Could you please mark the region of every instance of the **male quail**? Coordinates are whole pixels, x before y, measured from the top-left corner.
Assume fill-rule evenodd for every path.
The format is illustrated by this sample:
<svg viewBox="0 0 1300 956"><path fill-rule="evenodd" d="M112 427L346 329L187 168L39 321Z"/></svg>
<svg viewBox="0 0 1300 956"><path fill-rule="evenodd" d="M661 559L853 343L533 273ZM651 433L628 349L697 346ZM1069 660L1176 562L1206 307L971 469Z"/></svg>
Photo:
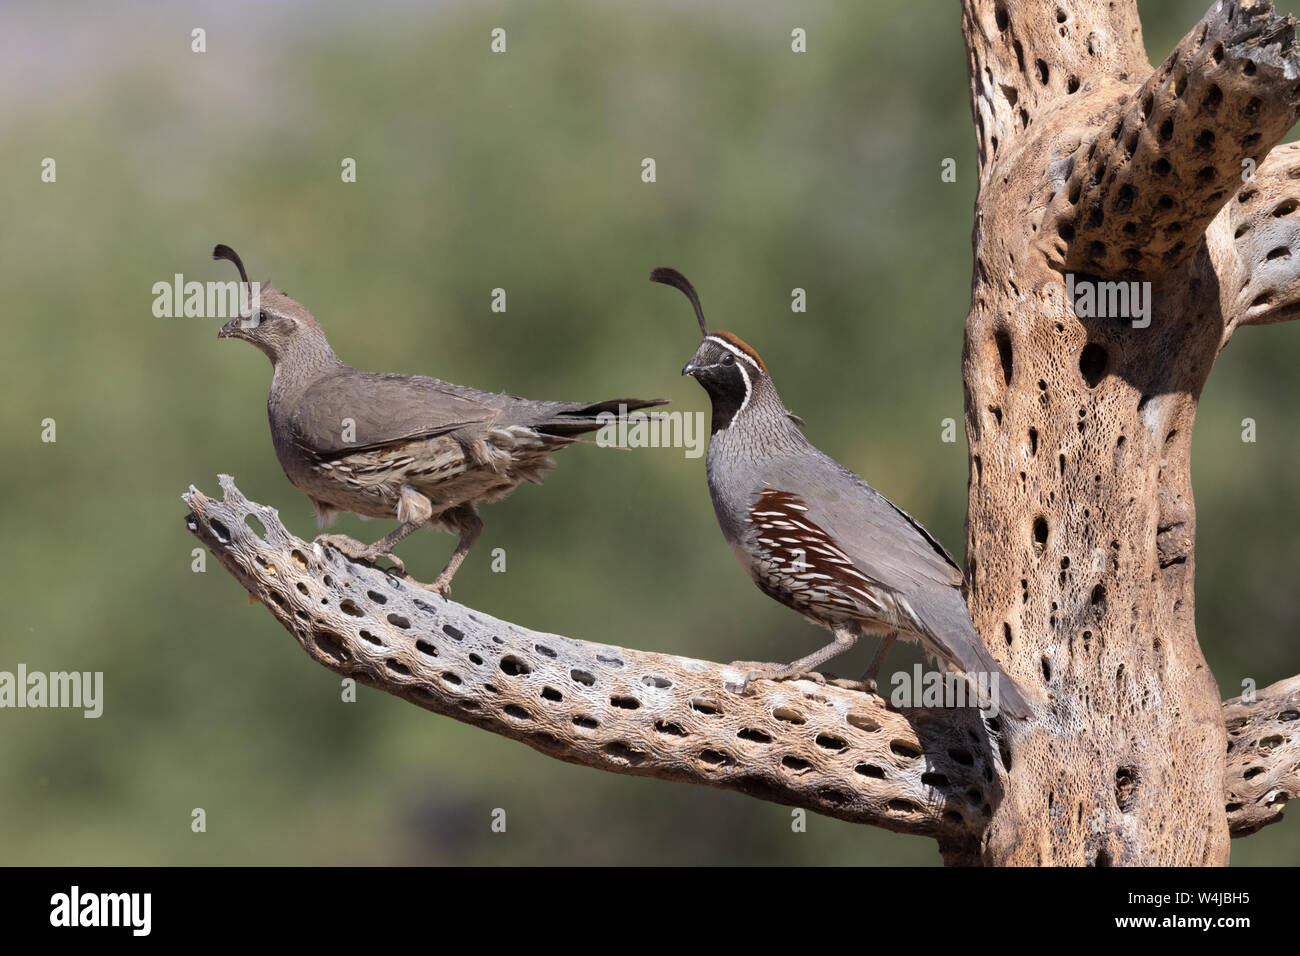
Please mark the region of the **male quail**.
<svg viewBox="0 0 1300 956"><path fill-rule="evenodd" d="M832 632L832 643L788 665L736 663L747 672L745 683L758 678L779 679L804 674L849 649L863 632L881 634L882 641L863 680L873 681L888 648L897 636L919 641L927 653L970 675L985 674L999 709L1018 717L1030 713L1024 697L989 654L973 627L963 598L964 576L948 553L920 524L853 473L814 447L799 429L802 422L786 410L761 357L731 332L708 331L697 294L688 280L674 269L660 268L651 273L651 280L676 287L692 301L704 340L682 373L692 375L708 393L712 404L712 425L706 465L708 483L719 525L731 547L760 590Z"/></svg>
<svg viewBox="0 0 1300 956"><path fill-rule="evenodd" d="M334 354L318 321L301 304L268 285L261 286L258 312L226 322L218 336L247 340L271 358L274 372L267 404L273 443L286 477L312 500L320 527L328 526L342 512L401 521L399 527L370 546L344 535L325 535L318 539L361 561L386 557L403 569L391 548L423 525L434 524L459 535L459 542L444 570L428 589L445 595L455 574L482 528L475 505L502 498L524 480L540 484L543 472L555 465L548 456L604 424L599 415L663 404L664 400L619 399L593 403L544 402L491 393L420 376L363 372L346 365ZM248 277L239 256L226 245L216 245L212 257L232 261L247 287Z"/></svg>

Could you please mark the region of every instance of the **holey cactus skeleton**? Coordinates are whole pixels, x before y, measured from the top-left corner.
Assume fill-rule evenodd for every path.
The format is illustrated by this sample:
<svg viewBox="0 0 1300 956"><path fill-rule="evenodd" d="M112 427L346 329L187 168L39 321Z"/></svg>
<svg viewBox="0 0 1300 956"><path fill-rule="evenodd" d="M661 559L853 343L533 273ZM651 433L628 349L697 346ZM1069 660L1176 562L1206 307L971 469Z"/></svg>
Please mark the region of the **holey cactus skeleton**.
<svg viewBox="0 0 1300 956"><path fill-rule="evenodd" d="M964 574L974 632L1032 703L1030 718L985 720L971 708L895 708L858 683L755 679L736 694L745 673L726 665L619 647L614 622L599 644L533 632L419 591L401 579L290 537L270 511L244 501L227 481L225 500L187 495L192 530L317 661L436 712L520 741L559 759L617 772L720 787L862 823L935 838L947 862L994 865L1224 865L1231 841L1277 821L1300 788L1300 676L1225 702L1201 651L1195 627L1196 517L1189 462L1198 401L1220 351L1234 335L1300 315L1300 145L1280 145L1300 109L1300 59L1294 21L1257 2L1217 2L1153 69L1133 0L963 0L962 17L976 150L971 297L961 350L969 463ZM1149 323L1052 309L1052 294L1070 274L1092 281L1150 282ZM244 521L253 516L267 529L260 537Z"/></svg>

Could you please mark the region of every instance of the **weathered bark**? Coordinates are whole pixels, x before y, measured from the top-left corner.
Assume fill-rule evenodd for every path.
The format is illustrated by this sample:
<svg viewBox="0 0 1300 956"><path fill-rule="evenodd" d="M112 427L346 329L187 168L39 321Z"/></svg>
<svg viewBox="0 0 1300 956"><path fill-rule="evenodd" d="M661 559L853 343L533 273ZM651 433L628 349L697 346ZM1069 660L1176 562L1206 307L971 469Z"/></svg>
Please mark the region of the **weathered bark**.
<svg viewBox="0 0 1300 956"><path fill-rule="evenodd" d="M187 525L255 599L262 602L316 662L432 711L522 742L557 759L615 772L707 785L890 830L934 837L949 863L977 863L986 826L1003 797L1009 742L971 710L894 709L853 682L754 682L754 695L735 695L724 688L741 674L726 665L534 632L414 588L403 579L292 536L274 509L248 501L224 474L220 501L191 488ZM1280 818L1284 803L1300 786L1294 767L1300 747L1299 677L1262 691L1255 703L1229 702L1228 720L1236 742L1229 800L1233 831L1244 835Z"/></svg>
<svg viewBox="0 0 1300 956"><path fill-rule="evenodd" d="M896 710L854 684L758 681L746 697L724 689L741 675L722 665L538 634L417 591L399 579L291 537L271 510L246 502L223 476L224 502L190 492L190 527L320 663L443 714L519 740L560 759L614 771L723 787L858 822L937 838L948 862L999 864L1224 864L1229 840L1275 821L1300 784L1300 677L1270 687L1254 700L1222 703L1195 636L1193 591L1195 522L1188 456L1197 402L1215 358L1237 327L1294 318L1300 307L1300 148L1274 148L1296 118L1300 81L1293 22L1247 0L1218 3L1156 71L1148 64L1132 0L965 0L963 18L980 168L974 232L975 267L963 355L970 461L967 561L972 619L996 658L1042 704L1034 720L1004 727L964 710ZM1062 299L1065 278L1084 284L1122 279L1151 283L1150 321L1089 316ZM245 527L248 514L266 526L264 539Z"/></svg>
<svg viewBox="0 0 1300 956"><path fill-rule="evenodd" d="M981 163L974 238L976 265L964 355L967 426L973 465L969 492L968 557L974 623L1014 677L1045 689L1051 701L1033 732L1017 742L1006 798L995 809L984 848L985 862L1032 864L1221 864L1227 862L1229 826L1224 807L1225 733L1218 691L1195 638L1193 593L1195 520L1188 461L1196 404L1214 359L1237 324L1280 319L1295 300L1296 264L1257 245L1290 247L1293 203L1278 205L1287 185L1277 162L1263 159L1295 121L1299 87L1293 21L1276 17L1265 4L1219 3L1154 72L1146 64L1132 3L968 0L964 18ZM1060 292L1067 275L1080 286L1108 279L1151 282L1150 323L1075 314ZM1263 161L1257 181L1243 185L1242 173Z"/></svg>
<svg viewBox="0 0 1300 956"><path fill-rule="evenodd" d="M754 682L760 693L741 696L724 689L744 675L727 665L594 643L528 630L413 587L398 577L290 535L273 509L248 501L223 474L223 500L214 500L193 489L186 496L188 526L257 601L262 602L317 663L438 713L521 741L548 755L601 769L725 788L847 820L936 838L949 857L969 860L1000 793L1002 756L977 711L895 710L851 683Z"/></svg>
<svg viewBox="0 0 1300 956"><path fill-rule="evenodd" d="M1236 698L1224 704L1228 736L1227 811L1233 836L1245 836L1280 820L1285 803L1300 792L1300 679L1299 675L1256 692L1251 702Z"/></svg>

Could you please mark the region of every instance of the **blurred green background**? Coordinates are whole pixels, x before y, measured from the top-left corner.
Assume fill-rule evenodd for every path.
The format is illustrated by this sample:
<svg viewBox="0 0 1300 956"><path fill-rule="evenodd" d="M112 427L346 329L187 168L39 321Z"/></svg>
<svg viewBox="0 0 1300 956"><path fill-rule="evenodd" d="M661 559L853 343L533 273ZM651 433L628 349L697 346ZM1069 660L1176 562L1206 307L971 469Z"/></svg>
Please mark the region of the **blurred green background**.
<svg viewBox="0 0 1300 956"><path fill-rule="evenodd" d="M677 373L698 339L682 296L645 280L652 266L675 265L696 281L712 323L739 332L768 358L786 401L819 446L863 474L960 553L967 473L965 445L940 442L941 419L962 419L961 337L969 296L975 157L956 3L665 3L222 3L6 4L0 23L4 403L0 408L4 553L0 668L104 670L105 716L88 721L75 711L0 710L0 863L940 863L933 842L810 816L807 834L791 834L789 810L732 794L575 768L363 687L356 704L340 704L339 678L314 664L214 561L196 575L179 495L192 483L212 494L222 470L304 536L315 534L309 503L279 472L265 421L269 363L247 344L217 341L215 321L153 318L151 284L162 279L233 279L208 253L219 240L317 314L341 357L360 368L424 373L543 399L666 395L682 410L704 410L704 393ZM456 580L456 599L540 630L713 659L786 659L814 648L821 634L754 590L717 531L700 461L668 449L618 453L580 445L564 452L546 484L484 509L486 532ZM1226 697L1300 671L1296 596L1300 324L1243 330L1220 360L1204 396L1193 456L1199 517L1198 622L1206 654ZM1232 846L1235 864L1300 863L1300 822L1294 818ZM1208 2L1142 3L1148 48L1157 63ZM430 580L452 549L452 537L424 532L401 547L409 567ZM390 526L346 517L337 530L371 538ZM792 27L807 29L809 53L790 53ZM489 31L506 28L508 53L489 53ZM789 311L791 288L808 290L807 314ZM509 573L490 573L494 547L507 548ZM1257 419L1258 444L1240 442L1242 418ZM958 182L940 183L942 158L957 159ZM508 833L489 831L494 807L508 810ZM190 832L191 808L207 810L207 833ZM342 158L357 159L358 182L340 182ZM207 53L190 52L192 28L207 29ZM656 158L658 182L641 183L641 159ZM488 310L494 287L507 289L508 312ZM57 184L39 180L45 156L57 159ZM57 444L40 442L43 418L57 420Z"/></svg>

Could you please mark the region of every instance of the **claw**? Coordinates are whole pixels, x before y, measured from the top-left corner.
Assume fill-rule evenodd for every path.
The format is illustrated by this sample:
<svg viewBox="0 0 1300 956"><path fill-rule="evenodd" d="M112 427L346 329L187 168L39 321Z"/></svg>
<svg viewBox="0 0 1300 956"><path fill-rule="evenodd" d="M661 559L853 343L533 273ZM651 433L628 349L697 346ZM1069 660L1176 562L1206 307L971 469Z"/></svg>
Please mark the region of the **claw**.
<svg viewBox="0 0 1300 956"><path fill-rule="evenodd" d="M746 671L743 681L738 684L725 684L726 689L735 693L744 694L752 681L763 679L777 681L803 679L807 679L823 685L828 684L826 679L820 672L791 672L788 665L747 661L734 661L729 666L737 670Z"/></svg>
<svg viewBox="0 0 1300 956"><path fill-rule="evenodd" d="M445 582L440 579L432 583L418 585L422 588L445 598L450 594L450 582Z"/></svg>
<svg viewBox="0 0 1300 956"><path fill-rule="evenodd" d="M385 559L391 562L401 574L406 575L403 561L391 552L384 551L372 545L367 545L350 536L341 534L319 535L313 543L320 543L333 548L352 560L374 563L379 560Z"/></svg>

